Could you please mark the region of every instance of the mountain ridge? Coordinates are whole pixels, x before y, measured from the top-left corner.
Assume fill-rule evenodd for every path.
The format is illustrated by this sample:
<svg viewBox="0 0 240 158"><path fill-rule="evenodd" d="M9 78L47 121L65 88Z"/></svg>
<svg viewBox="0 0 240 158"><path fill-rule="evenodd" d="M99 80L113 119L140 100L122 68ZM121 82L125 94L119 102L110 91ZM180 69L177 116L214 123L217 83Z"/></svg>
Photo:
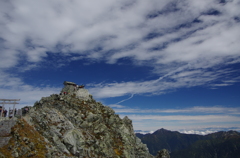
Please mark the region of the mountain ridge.
<svg viewBox="0 0 240 158"><path fill-rule="evenodd" d="M142 134L136 133L136 136L140 138L143 143L147 144L150 154L156 154L158 149L163 148L167 149L170 153L171 158L198 158L203 157L214 158L217 153L217 158L232 158L238 155L240 158L240 133L236 131L221 131L205 135L189 134L184 134L177 131L171 131L162 128L151 134Z"/></svg>

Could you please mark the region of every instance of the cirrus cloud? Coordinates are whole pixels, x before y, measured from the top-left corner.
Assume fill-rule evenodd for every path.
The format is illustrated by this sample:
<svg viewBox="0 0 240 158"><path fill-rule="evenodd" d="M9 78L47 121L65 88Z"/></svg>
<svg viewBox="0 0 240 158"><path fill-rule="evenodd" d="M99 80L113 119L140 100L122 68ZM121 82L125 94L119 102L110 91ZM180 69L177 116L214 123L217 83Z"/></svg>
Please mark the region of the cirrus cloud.
<svg viewBox="0 0 240 158"><path fill-rule="evenodd" d="M17 73L34 69L46 61L49 54L56 54L64 59L55 61L59 67L73 61L84 59L87 60L86 64L91 64L91 60L102 61L108 64L118 64L120 59L126 58L131 60L133 65L148 66L153 68L152 74L156 75L156 78L151 80L142 79L137 81L133 81L118 83L111 83L102 84L98 87L99 84L92 84L90 90L94 96L101 98L121 96L128 94L162 94L177 88L210 84L214 88L221 86L232 85L224 82L231 79L235 82L239 81L234 72L228 69L223 69L223 67L233 64L239 64L240 54L240 31L239 18L240 20L239 0L226 1L210 0L191 0L175 1L177 0L163 1L153 0L147 1L125 0L81 1L73 0L69 1L59 0L38 0L33 2L29 0L20 0L18 1L0 1L0 26L0 66L5 74L12 68L21 67ZM211 83L217 80L222 80L223 83ZM19 76L19 82L23 82Z"/></svg>

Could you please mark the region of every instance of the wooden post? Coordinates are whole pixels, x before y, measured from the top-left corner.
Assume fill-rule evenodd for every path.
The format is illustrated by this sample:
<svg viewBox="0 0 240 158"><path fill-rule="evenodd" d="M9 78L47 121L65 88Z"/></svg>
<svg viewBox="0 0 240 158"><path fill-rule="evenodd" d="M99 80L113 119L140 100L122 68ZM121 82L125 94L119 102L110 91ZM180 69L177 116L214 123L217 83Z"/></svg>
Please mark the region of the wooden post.
<svg viewBox="0 0 240 158"><path fill-rule="evenodd" d="M5 111L5 107L3 103L3 108ZM3 110L3 112L4 112L4 111Z"/></svg>
<svg viewBox="0 0 240 158"><path fill-rule="evenodd" d="M15 111L15 103L17 102L14 102L13 110L13 114L12 117L14 117Z"/></svg>
<svg viewBox="0 0 240 158"><path fill-rule="evenodd" d="M2 108L1 112L0 116L1 114L0 118L2 118L2 116L4 108L4 104L2 104Z"/></svg>

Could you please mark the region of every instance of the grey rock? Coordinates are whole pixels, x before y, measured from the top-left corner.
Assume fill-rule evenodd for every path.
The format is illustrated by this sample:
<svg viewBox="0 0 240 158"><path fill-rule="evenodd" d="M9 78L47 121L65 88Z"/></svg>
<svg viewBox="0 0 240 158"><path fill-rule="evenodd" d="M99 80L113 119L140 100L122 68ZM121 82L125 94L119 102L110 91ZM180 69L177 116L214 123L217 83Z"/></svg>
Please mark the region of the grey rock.
<svg viewBox="0 0 240 158"><path fill-rule="evenodd" d="M163 149L159 151L158 152L158 153L156 157L157 158L170 158L170 156L168 150L164 149Z"/></svg>

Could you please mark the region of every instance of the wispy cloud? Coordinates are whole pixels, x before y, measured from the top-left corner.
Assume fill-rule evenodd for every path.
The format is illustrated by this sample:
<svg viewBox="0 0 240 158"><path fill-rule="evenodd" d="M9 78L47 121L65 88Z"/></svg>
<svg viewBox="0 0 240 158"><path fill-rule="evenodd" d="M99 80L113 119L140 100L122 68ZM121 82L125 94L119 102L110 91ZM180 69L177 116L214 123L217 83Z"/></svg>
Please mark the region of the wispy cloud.
<svg viewBox="0 0 240 158"><path fill-rule="evenodd" d="M114 104L110 104L112 105L107 105L113 108L124 108L125 106Z"/></svg>
<svg viewBox="0 0 240 158"><path fill-rule="evenodd" d="M122 118L126 115L133 120L134 129L151 130L156 130L160 128L165 128L179 131L185 133L189 134L193 133L198 134L206 134L211 133L216 131L220 131L220 125L221 129L230 130L230 126L233 127L239 127L240 125L238 120L240 119L240 108L234 107L212 106L214 107L195 107L179 109L144 109L121 107L114 107L115 112L119 114ZM205 129L210 127L213 129ZM148 123L151 122L151 124Z"/></svg>
<svg viewBox="0 0 240 158"><path fill-rule="evenodd" d="M220 106L208 107L193 107L189 108L173 109L150 109L130 108L126 108L126 106L116 105L114 106L112 106L117 113L133 113L137 114L139 113L150 114L154 114L159 113L159 114L163 113L167 114L180 113L185 113L189 115L194 114L195 116L196 112L198 114L210 114L208 113L217 114L235 114L240 115L240 108L232 107L224 107Z"/></svg>
<svg viewBox="0 0 240 158"><path fill-rule="evenodd" d="M204 135L217 132L220 131L230 131L228 130L240 131L240 128L239 127L223 126L225 127L218 126L214 126L216 127L209 127L197 128L190 130L192 129L182 129L178 130L182 133L189 134L195 134Z"/></svg>
<svg viewBox="0 0 240 158"><path fill-rule="evenodd" d="M0 81L0 85L1 89L0 90L0 94L1 98L12 99L21 99L20 103L18 107L19 108L27 105L29 106L33 106L33 103L40 100L42 98L40 97L45 97L51 95L51 94L55 94L60 91L60 88L47 85L43 86L37 86L39 87L29 85L23 82L18 76L14 75L10 75L3 72L0 72L1 74Z"/></svg>
<svg viewBox="0 0 240 158"><path fill-rule="evenodd" d="M65 60L55 60L56 64L61 66L75 60L87 59L86 64L96 60L105 62L107 64L117 64L121 58L129 58L135 65L152 67L152 73L156 75L155 80L148 80L144 78L140 80L121 83L109 83L103 84L99 87L94 83L89 90L96 97L101 98L121 96L128 94L162 94L181 87L189 87L209 84L215 88L217 87L230 85L230 83L213 83L217 80L229 80L229 78L236 78L235 81L239 82L234 73L229 70L223 70L224 66L239 63L240 53L239 54L240 47L239 43L240 39L239 10L240 5L238 0L227 1L223 3L219 1L211 0L186 0L180 1L172 0L163 2L156 0L145 1L125 0L120 1L116 0L88 1L84 2L75 0L67 1L38 0L33 2L29 0L22 0L18 1L0 1L0 7L1 11L0 16L1 27L0 32L0 67L5 74L12 68L23 67L17 73L33 69L46 61L49 54L56 54ZM19 82L19 85L24 84L28 86L20 77L14 76L15 80ZM6 78L1 77L3 81Z"/></svg>
<svg viewBox="0 0 240 158"><path fill-rule="evenodd" d="M226 86L226 83L224 82L217 84L210 84L219 79L226 80L231 79L236 81L240 81L239 80L238 76L232 76L232 71L227 69L223 70L208 71L203 69L193 70L191 65L187 65L178 68L174 70L155 80L141 81L135 81L116 83L105 83L94 85L89 85L89 90L93 95L94 97L99 98L115 97L130 94L148 94L155 95L164 94L169 92L178 88L189 87L204 85L208 85L209 87L213 87ZM232 85L229 82L228 85Z"/></svg>
<svg viewBox="0 0 240 158"><path fill-rule="evenodd" d="M182 132L180 133L188 134L192 134L205 135L217 132L219 131L213 130L200 130L202 131L196 130L183 130L179 132Z"/></svg>
<svg viewBox="0 0 240 158"><path fill-rule="evenodd" d="M205 135L221 131L230 131L228 130L240 131L240 128L238 127L224 126L226 127L217 126L213 126L215 127L202 127L198 128L196 127L193 129L189 128L191 129L179 129L177 130L181 133L188 134L190 134ZM143 134L152 133L156 131L155 129L155 131L147 130L143 131L145 130L135 130L135 133L139 133ZM171 130L174 131L176 131L176 129Z"/></svg>
<svg viewBox="0 0 240 158"><path fill-rule="evenodd" d="M127 116L132 120L133 120L133 125L135 130L141 129L142 130L156 130L162 128L173 130L182 131L187 131L194 130L199 131L202 129L210 127L213 128L217 127L222 126L220 127L227 129L231 129L228 127L238 127L238 129L240 125L239 122L240 116L238 115L186 115L137 115L139 114L133 115L132 114ZM124 117L124 114L119 116ZM219 131L220 130L216 129L214 130ZM148 123L151 122L150 124Z"/></svg>
<svg viewBox="0 0 240 158"><path fill-rule="evenodd" d="M236 121L240 119L240 116L221 115L196 115L192 116L186 115L170 115L166 116L154 115L128 115L128 117L134 121L152 120L157 121L173 121L183 123L199 123L213 123L220 122L218 123L231 122L237 122L239 121Z"/></svg>

